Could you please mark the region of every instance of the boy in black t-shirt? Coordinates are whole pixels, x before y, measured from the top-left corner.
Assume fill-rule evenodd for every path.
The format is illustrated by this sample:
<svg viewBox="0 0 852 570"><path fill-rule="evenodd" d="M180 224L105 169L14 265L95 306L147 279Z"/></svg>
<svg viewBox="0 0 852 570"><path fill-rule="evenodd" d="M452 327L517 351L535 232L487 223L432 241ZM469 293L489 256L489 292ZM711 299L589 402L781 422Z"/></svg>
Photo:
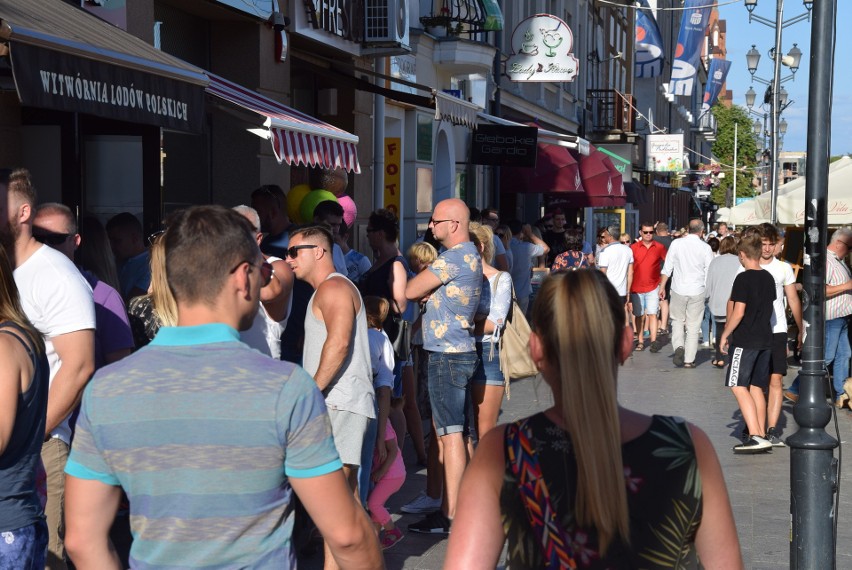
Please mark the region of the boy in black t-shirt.
<svg viewBox="0 0 852 570"><path fill-rule="evenodd" d="M722 352L731 355L725 386L731 387L747 427L749 438L733 448L734 453L752 453L771 450L772 445L765 437L766 402L764 392L769 383L771 350L773 337L771 321L775 296L775 283L771 275L760 267L761 243L760 236L755 234L743 238L738 247L740 262L746 270L735 278L728 304L728 318L720 340Z"/></svg>

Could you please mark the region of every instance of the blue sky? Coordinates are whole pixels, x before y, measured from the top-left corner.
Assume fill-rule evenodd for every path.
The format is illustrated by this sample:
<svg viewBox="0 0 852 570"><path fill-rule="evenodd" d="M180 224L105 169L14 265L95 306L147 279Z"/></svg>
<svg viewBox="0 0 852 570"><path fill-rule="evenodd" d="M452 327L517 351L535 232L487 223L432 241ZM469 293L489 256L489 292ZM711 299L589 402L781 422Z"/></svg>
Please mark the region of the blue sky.
<svg viewBox="0 0 852 570"><path fill-rule="evenodd" d="M720 19L727 20L727 59L732 62L727 79L727 88L733 91L733 99L735 104L745 107L744 94L752 83L746 64L746 53L753 43L762 54L756 76L769 80L772 76L772 61L768 56L768 51L774 44L774 29L755 21L749 24L747 10L740 2L719 7ZM852 152L852 82L848 62L852 52L852 33L839 23L852 21L852 0L838 0L837 13L838 28L835 55L832 118L832 132L831 155L844 154ZM810 31L811 23L806 20L783 28L782 51L785 55L795 42L804 53L794 80L783 83L789 94L789 99L795 101L782 114L789 124L782 151L805 151L807 144L807 106L809 85ZM775 18L776 2L772 0L759 0L754 13L771 20ZM796 0L786 0L784 4L784 20L788 19L805 12L803 4ZM754 81L754 89L758 94L754 110L759 110L758 105L762 100L765 86ZM782 78L790 74L789 69L782 66Z"/></svg>

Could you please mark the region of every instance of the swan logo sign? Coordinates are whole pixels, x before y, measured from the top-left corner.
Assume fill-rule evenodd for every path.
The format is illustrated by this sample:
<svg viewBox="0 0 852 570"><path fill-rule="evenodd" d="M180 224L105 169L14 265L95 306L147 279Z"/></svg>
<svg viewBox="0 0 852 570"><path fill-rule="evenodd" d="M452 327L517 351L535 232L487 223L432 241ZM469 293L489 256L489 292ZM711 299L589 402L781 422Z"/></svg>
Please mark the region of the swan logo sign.
<svg viewBox="0 0 852 570"><path fill-rule="evenodd" d="M571 52L573 45L573 33L566 23L558 17L546 14L537 14L521 21L513 31L511 43L512 53L506 63L506 74L512 81L525 82L573 82L578 71L578 60Z"/></svg>

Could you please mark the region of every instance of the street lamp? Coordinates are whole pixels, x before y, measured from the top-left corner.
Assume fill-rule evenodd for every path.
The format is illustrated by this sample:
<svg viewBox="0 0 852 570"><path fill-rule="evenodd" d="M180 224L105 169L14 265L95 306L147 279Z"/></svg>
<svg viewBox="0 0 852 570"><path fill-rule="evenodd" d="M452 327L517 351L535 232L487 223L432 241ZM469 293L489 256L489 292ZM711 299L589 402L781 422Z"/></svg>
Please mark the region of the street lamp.
<svg viewBox="0 0 852 570"><path fill-rule="evenodd" d="M759 119L755 121L754 126L754 133L756 136L760 136L762 131L762 125L760 120Z"/></svg>
<svg viewBox="0 0 852 570"><path fill-rule="evenodd" d="M788 99L788 93L786 89L782 86L779 92L779 104L782 110L786 107Z"/></svg>
<svg viewBox="0 0 852 570"><path fill-rule="evenodd" d="M750 50L746 54L747 65L749 72L753 77L758 67L759 61L761 56L759 51L756 49L756 45L753 44Z"/></svg>
<svg viewBox="0 0 852 570"><path fill-rule="evenodd" d="M779 124L779 132L782 136L786 134L788 128L788 124L786 120L782 118Z"/></svg>
<svg viewBox="0 0 852 570"><path fill-rule="evenodd" d="M745 95L746 104L749 109L753 107L756 97L756 93L751 85Z"/></svg>

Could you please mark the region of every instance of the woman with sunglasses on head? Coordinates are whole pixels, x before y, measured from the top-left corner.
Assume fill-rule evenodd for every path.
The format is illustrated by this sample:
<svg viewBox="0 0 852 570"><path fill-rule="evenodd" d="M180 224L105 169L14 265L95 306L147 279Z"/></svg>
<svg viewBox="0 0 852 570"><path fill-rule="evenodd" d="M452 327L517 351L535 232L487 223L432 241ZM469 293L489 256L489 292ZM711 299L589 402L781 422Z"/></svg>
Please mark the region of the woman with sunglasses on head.
<svg viewBox="0 0 852 570"><path fill-rule="evenodd" d="M543 283L533 308L530 353L553 394L555 405L546 411L486 433L465 473L444 568L465 570L496 567L504 542L509 539L507 568L648 568L697 567L696 553L704 569L736 569L743 568L734 521L721 469L712 445L705 433L680 418L639 414L618 405L616 389L618 368L632 352L632 331L626 322L622 301L604 274L590 270L556 273Z"/></svg>
<svg viewBox="0 0 852 570"><path fill-rule="evenodd" d="M147 345L154 337L162 326L177 326L177 306L167 280L163 235L161 231L149 238L150 246L150 261L151 281L147 295L132 298L128 307L128 314L135 342L137 349Z"/></svg>
<svg viewBox="0 0 852 570"><path fill-rule="evenodd" d="M39 332L30 324L21 306L11 267L4 249L0 246L0 363L0 482L0 567L31 570L44 568L48 537L42 504L37 492L36 480L37 470L43 472L40 456L45 430L47 406L49 369L43 340Z"/></svg>

